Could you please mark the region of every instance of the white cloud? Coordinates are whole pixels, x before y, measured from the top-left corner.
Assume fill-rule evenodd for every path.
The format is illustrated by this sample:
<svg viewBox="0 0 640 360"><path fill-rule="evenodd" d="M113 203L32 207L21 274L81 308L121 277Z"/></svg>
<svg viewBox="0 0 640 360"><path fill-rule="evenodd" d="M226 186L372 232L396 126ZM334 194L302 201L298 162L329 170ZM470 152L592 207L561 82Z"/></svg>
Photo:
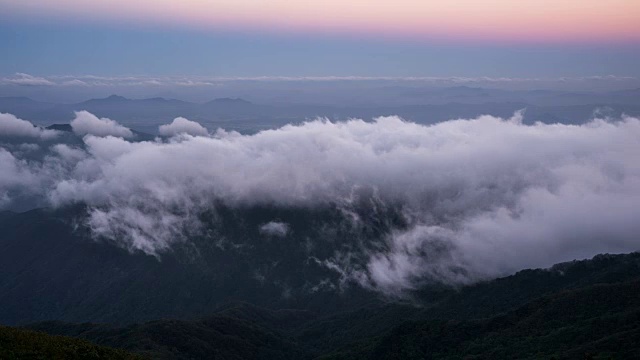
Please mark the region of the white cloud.
<svg viewBox="0 0 640 360"><path fill-rule="evenodd" d="M511 218L516 224L522 224L534 207L527 201L533 193L542 192L559 198L557 206L565 200L584 206L569 189L600 193L605 208L616 208L622 200L617 194L623 194L626 201L637 202L639 172L634 155L637 151L638 119L627 119L618 123L598 121L582 126L554 125L523 126L516 119L504 120L486 116L473 120L456 120L430 126L407 123L395 117L381 118L373 123L356 120L343 123L316 121L299 126L289 126L248 136L221 133L215 138L195 137L169 143L130 143L124 140L92 138L86 143L100 174L91 181L75 180L59 185L53 195L57 202L79 200L106 207L117 217L126 208L158 211L156 223L176 230L175 218L159 216L166 209L180 209L180 216L193 215L216 199L232 204L320 205L332 202L348 204L356 188L375 188L384 201L402 201L410 211L415 228L438 232L440 238L452 233L456 240L447 240L454 248L473 235L483 219L497 221ZM557 256L540 256L539 260L554 261L581 253L576 247ZM476 269L478 276L516 267L503 263L487 271ZM487 246L502 251L510 249L507 245L496 246L490 242L498 235L481 240ZM394 238L405 239L410 235L395 235L388 244L393 255ZM372 272L375 266L378 254L372 254ZM593 209L591 216L599 216L599 210ZM372 276L372 284L383 284ZM541 246L539 251L552 251ZM636 244L625 243L627 249ZM511 215L499 217L504 212Z"/></svg>
<svg viewBox="0 0 640 360"><path fill-rule="evenodd" d="M85 136L85 150L58 146L42 164L27 164L5 151L3 164L11 175L24 170L43 181L37 183L53 205L60 206L75 202L85 202L90 210L88 222L96 235L112 239L129 248L156 254L202 229L199 216L216 202L231 207L263 206L314 208L336 206L344 210L344 216L355 223L369 221L350 211L360 206L372 211L386 207L400 213L407 226L396 226L378 243L350 242L349 254L341 253L319 260L345 278L389 294L397 294L426 282L467 283L507 274L525 268L543 266L605 252L626 252L640 249L638 213L640 206L640 119L626 117L618 121L595 120L583 125L542 124L524 125L518 113L511 120L485 116L476 119L448 121L429 126L406 122L396 117L377 118L373 123L357 120L335 123L319 120L248 135L219 131L213 136L184 136L163 141L133 143L122 138ZM106 127L120 129L117 123L78 113ZM262 231L283 230L282 224L270 223ZM5 204L11 199L6 187L0 183ZM354 258L363 259L360 264L353 264Z"/></svg>
<svg viewBox="0 0 640 360"><path fill-rule="evenodd" d="M173 120L171 124L161 125L159 128L159 134L163 136L172 136L180 134L186 134L194 136L209 136L207 129L198 123L193 121L191 121L182 117L178 117Z"/></svg>
<svg viewBox="0 0 640 360"><path fill-rule="evenodd" d="M31 122L20 119L11 114L4 113L0 113L0 137L4 136L25 137L48 139L54 138L59 135L59 131L45 129L34 126Z"/></svg>
<svg viewBox="0 0 640 360"><path fill-rule="evenodd" d="M134 136L131 130L119 124L115 121L107 118L99 118L92 114L86 111L80 111L75 113L75 117L70 123L74 132L78 135L82 136L86 135L90 135L102 137L111 136L126 138L130 138Z"/></svg>

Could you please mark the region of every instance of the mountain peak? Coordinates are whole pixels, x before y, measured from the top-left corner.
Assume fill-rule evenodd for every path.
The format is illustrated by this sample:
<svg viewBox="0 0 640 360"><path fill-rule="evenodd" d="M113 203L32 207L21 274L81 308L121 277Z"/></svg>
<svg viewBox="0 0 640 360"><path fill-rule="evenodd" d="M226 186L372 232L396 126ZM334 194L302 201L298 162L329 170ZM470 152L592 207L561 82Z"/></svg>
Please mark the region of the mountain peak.
<svg viewBox="0 0 640 360"><path fill-rule="evenodd" d="M117 101L121 101L128 100L127 98L117 95L113 94L104 99L105 100Z"/></svg>
<svg viewBox="0 0 640 360"><path fill-rule="evenodd" d="M104 98L96 98L90 99L84 102L85 103L93 104L106 103L116 103L120 102L129 101L129 99L125 98L125 97L113 94L109 96Z"/></svg>

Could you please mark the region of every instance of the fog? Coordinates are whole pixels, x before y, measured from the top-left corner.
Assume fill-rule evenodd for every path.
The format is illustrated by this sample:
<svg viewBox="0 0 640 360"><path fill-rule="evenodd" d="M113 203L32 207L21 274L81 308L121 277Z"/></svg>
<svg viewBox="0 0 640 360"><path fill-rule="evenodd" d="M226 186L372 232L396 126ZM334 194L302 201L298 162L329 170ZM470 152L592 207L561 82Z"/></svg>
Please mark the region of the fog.
<svg viewBox="0 0 640 360"><path fill-rule="evenodd" d="M79 203L88 205L86 223L95 237L106 238L125 248L158 256L178 242L185 242L202 230L201 215L219 201L229 207L262 206L316 208L338 205L353 222L367 222L349 212L361 194L370 194L372 206L396 206L409 226L391 230L384 238L383 246L354 248L368 259L363 267L352 266L349 254L338 253L321 262L341 275L343 280L395 296L430 281L452 284L465 284L508 274L524 268L549 266L558 262L591 256L605 252L630 252L640 248L640 222L636 221L640 202L640 119L593 119L583 125L543 124L524 125L521 111L506 119L489 116L451 120L428 126L411 123L394 116L365 121L358 118L338 123L320 119L246 135L220 129L211 135L197 123L181 118L159 128L163 138L136 142L130 130L110 119L101 119L87 112L79 112L71 123L74 132L82 137L82 146L63 144L46 145L47 155L39 159L27 159L14 147L4 146L0 151L0 205L7 209L24 194L40 197L43 206L62 207ZM28 129L14 117L4 114L0 122L0 138L29 133L35 140L46 131L32 126ZM275 221L259 229L266 235L277 237L288 235L288 224Z"/></svg>

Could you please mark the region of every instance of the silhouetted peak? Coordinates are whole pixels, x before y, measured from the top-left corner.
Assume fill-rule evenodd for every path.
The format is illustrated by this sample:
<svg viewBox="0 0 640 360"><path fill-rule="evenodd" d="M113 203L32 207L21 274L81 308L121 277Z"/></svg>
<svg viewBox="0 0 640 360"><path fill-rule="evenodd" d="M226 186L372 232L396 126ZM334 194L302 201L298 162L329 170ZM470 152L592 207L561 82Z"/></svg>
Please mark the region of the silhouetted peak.
<svg viewBox="0 0 640 360"><path fill-rule="evenodd" d="M105 98L96 98L85 101L84 104L109 104L118 103L128 101L130 100L126 98L118 95L113 94Z"/></svg>

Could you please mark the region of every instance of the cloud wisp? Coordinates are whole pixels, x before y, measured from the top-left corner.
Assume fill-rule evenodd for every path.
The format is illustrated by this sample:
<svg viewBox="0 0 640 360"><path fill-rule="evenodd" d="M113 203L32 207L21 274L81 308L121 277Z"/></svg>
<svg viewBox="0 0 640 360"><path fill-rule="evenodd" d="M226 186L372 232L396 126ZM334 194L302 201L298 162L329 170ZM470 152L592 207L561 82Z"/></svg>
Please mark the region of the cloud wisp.
<svg viewBox="0 0 640 360"><path fill-rule="evenodd" d="M285 223L276 221L272 221L262 225L259 229L261 233L270 236L279 237L283 237L287 235L289 231L289 226Z"/></svg>
<svg viewBox="0 0 640 360"><path fill-rule="evenodd" d="M52 86L57 84L50 80L43 77L34 76L29 74L23 73L17 73L12 77L4 79L0 83L2 82L13 85L22 86Z"/></svg>
<svg viewBox="0 0 640 360"><path fill-rule="evenodd" d="M356 207L394 207L407 226L390 228L376 244L353 244L350 249L365 261L354 265L352 254L338 252L318 261L339 273L344 280L389 294L401 294L426 282L463 284L508 274L524 268L549 266L557 262L588 257L605 252L628 252L640 249L640 224L636 219L640 201L640 119L595 119L583 125L541 124L525 125L519 112L509 119L484 116L474 119L452 120L428 126L407 122L397 117L382 117L370 122L356 119L336 123L321 119L247 135L220 130L210 135L201 125L181 118L160 128L169 138L140 142L128 141L131 131L112 121L81 111L71 123L75 132L84 136L82 149L59 144L52 147L49 155L41 161L26 161L5 149L0 155L2 204L11 204L11 190L17 177L34 179L23 186L32 187L53 207L82 202L89 207L87 222L95 236L111 239L130 249L158 254L203 229L201 215L218 202L232 208L259 206L314 208L338 206L355 225L369 221L352 210ZM274 236L290 236L287 223L265 223L260 232ZM371 201L360 201L365 192Z"/></svg>

